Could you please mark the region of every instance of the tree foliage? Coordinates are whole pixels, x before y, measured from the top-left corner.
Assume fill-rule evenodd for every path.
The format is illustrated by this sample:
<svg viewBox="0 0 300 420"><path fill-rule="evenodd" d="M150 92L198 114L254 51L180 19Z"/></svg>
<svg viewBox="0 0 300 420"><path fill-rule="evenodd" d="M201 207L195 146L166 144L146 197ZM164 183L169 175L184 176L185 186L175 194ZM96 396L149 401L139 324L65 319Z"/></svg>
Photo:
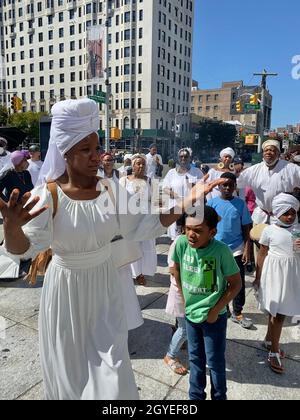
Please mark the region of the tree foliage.
<svg viewBox="0 0 300 420"><path fill-rule="evenodd" d="M0 105L0 126L5 126L7 125L8 117L8 111L6 107L2 105Z"/></svg>
<svg viewBox="0 0 300 420"><path fill-rule="evenodd" d="M39 142L39 126L41 116L49 115L46 113L39 113L28 111L29 112L16 113L9 115L8 125L11 127L16 127L24 132L30 137L31 141Z"/></svg>
<svg viewBox="0 0 300 420"><path fill-rule="evenodd" d="M200 121L194 125L193 130L195 136L195 132L199 135L199 139L192 142L193 155L196 155L200 157L205 156L212 156L219 152L222 149L226 147L235 147L235 139L237 134L235 126L229 124L225 124L221 121L207 120L208 119Z"/></svg>

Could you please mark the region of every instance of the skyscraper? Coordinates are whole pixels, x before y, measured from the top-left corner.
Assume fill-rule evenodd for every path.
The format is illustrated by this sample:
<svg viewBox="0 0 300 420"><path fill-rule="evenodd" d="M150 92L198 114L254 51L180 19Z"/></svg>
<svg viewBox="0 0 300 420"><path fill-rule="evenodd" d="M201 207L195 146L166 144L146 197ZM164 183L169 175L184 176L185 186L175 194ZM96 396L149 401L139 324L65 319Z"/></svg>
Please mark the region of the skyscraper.
<svg viewBox="0 0 300 420"><path fill-rule="evenodd" d="M179 121L182 126L182 132L188 129L188 115L190 104L194 0L110 0L98 1L64 0L27 1L5 0L0 2L1 48L5 69L1 86L2 102L9 104L11 95L15 93L23 100L23 111L49 111L54 103L60 99L79 98L92 94L99 90L106 91L107 87L105 82L107 78L110 95L110 125L122 128L135 128L172 130ZM86 37L88 28L108 24L108 68L103 78L94 82L88 79ZM102 128L105 129L104 106L100 106L100 120Z"/></svg>

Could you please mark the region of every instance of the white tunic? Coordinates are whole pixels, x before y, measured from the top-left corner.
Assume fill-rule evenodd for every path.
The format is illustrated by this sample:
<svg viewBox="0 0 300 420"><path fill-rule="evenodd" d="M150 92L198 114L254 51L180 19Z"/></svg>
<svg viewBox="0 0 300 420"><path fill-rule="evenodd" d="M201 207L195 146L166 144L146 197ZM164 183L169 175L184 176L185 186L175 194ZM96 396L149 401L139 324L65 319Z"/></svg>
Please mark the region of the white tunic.
<svg viewBox="0 0 300 420"><path fill-rule="evenodd" d="M162 159L161 155L157 154L153 155L152 156L150 152L146 155L147 161L147 176L150 178L155 179L153 178L158 179L158 178L156 175L156 171L157 165L156 158L158 157L160 165L162 165Z"/></svg>
<svg viewBox="0 0 300 420"><path fill-rule="evenodd" d="M127 325L118 272L111 257L110 241L116 234L131 239L160 236L166 230L161 226L158 215L142 215L120 214L118 222L115 214L105 214L105 204L110 201L108 192L101 193L99 197L93 200L72 200L58 188L58 207L56 216L52 222L52 196L45 186L35 188L32 194L41 196L38 206L49 204L50 208L25 226L24 231L31 243L30 249L21 258L34 257L38 252L47 249L52 243L53 257L45 276L41 299L39 321L40 352L46 399L76 400L80 399L103 400L128 400L139 399L127 347ZM0 255L5 253L5 249L0 246Z"/></svg>
<svg viewBox="0 0 300 420"><path fill-rule="evenodd" d="M143 255L141 259L131 264L132 276L135 278L142 274L149 276L154 276L157 266L157 257L154 238L149 240L145 240L139 241L139 245L141 249ZM148 178L146 182L144 179L136 179L130 180L126 177L120 178L120 185L126 188L130 195L136 198L136 200L141 200L141 207L142 211L147 212L149 208L150 204L151 194L151 186Z"/></svg>
<svg viewBox="0 0 300 420"><path fill-rule="evenodd" d="M39 160L40 161L32 161L31 159L27 161L29 162L28 170L30 173L32 181L32 184L35 186L39 176L40 170L43 164L43 161Z"/></svg>
<svg viewBox="0 0 300 420"><path fill-rule="evenodd" d="M166 175L163 181L163 189L171 189L175 193L177 197L182 198L186 197L190 191L192 185L197 183L197 181L203 177L203 173L198 168L192 167L185 173L179 173L176 168L170 170ZM177 235L176 230L176 222L168 228L168 235L173 241ZM169 199L169 203L168 208L174 207L176 203L176 199Z"/></svg>
<svg viewBox="0 0 300 420"><path fill-rule="evenodd" d="M274 169L270 170L264 162L262 162L244 170L240 175L237 182L237 187L242 188L248 186L252 188L256 196L256 203L258 207L254 211L252 218L255 224L266 223L268 220L268 213L272 213L272 201L275 196L282 192L293 192L294 188L300 185L300 167L284 160L279 160Z"/></svg>
<svg viewBox="0 0 300 420"><path fill-rule="evenodd" d="M300 312L300 253L293 252L293 244L290 232L291 228L287 229L274 225L270 225L264 229L259 243L269 247L269 252L264 262L262 271L261 280L258 297L259 297L259 305L260 309L265 310L273 316L280 314L290 316L298 315Z"/></svg>

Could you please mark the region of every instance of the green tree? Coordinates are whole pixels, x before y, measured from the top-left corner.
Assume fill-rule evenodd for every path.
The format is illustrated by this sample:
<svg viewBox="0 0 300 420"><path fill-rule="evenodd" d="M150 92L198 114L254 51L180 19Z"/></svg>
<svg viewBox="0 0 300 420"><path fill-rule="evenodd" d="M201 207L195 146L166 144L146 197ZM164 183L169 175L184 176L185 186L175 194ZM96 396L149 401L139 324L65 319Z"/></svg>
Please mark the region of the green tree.
<svg viewBox="0 0 300 420"><path fill-rule="evenodd" d="M2 105L0 105L0 126L6 126L8 119L8 111L6 107Z"/></svg>
<svg viewBox="0 0 300 420"><path fill-rule="evenodd" d="M11 114L9 118L9 126L18 128L23 131L29 136L32 141L39 142L39 123L42 116L49 115L46 113L39 113L28 111L29 112Z"/></svg>
<svg viewBox="0 0 300 420"><path fill-rule="evenodd" d="M235 139L237 134L236 129L233 125L226 124L222 123L224 122L205 119L200 121L193 126L193 132L199 134L199 139L192 142L193 155L198 156L202 159L206 156L210 156L214 155L218 152L225 147L230 147L235 148Z"/></svg>

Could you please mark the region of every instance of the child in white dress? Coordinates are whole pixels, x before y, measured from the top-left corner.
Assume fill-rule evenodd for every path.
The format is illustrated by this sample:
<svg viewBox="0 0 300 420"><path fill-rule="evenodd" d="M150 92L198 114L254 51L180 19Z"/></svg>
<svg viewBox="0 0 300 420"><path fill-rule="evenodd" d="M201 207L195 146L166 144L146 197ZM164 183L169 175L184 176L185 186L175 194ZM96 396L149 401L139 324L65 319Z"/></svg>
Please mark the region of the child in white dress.
<svg viewBox="0 0 300 420"><path fill-rule="evenodd" d="M297 212L299 209L299 203L297 199L289 194L281 193L273 199L272 206L273 215L277 223L266 227L263 231L260 241L261 246L258 256L256 276L254 287L258 288L259 309L269 312L269 321L267 334L264 342L266 347L270 350L268 360L271 369L277 373L283 373L284 369L281 360L284 356L283 352L279 350L279 344L283 323L286 316L293 316L300 313L300 238L293 242L291 230L300 228L300 226L297 222Z"/></svg>

